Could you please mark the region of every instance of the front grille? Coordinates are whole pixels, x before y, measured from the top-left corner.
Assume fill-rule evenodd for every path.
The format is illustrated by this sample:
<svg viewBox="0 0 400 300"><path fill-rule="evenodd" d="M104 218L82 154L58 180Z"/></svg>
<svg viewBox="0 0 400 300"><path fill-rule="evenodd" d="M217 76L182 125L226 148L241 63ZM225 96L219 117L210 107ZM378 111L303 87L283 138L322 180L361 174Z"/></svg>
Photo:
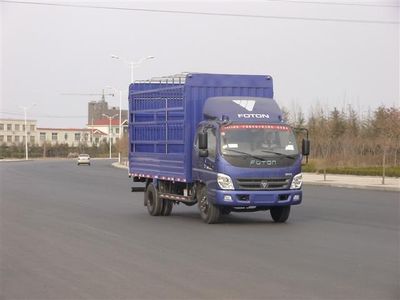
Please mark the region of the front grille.
<svg viewBox="0 0 400 300"><path fill-rule="evenodd" d="M289 189L290 177L281 177L279 178L266 178L262 179L258 178L242 179L237 179L237 183L240 189L245 190L278 190Z"/></svg>

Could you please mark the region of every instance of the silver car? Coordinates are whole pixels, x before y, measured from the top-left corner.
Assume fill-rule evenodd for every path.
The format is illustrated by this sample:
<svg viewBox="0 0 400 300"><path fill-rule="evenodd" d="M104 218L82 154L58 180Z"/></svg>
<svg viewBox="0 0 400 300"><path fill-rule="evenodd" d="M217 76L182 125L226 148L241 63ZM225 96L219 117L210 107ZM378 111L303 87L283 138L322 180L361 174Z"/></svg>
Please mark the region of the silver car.
<svg viewBox="0 0 400 300"><path fill-rule="evenodd" d="M77 161L78 167L81 164L86 164L90 166L90 156L87 154L79 154Z"/></svg>

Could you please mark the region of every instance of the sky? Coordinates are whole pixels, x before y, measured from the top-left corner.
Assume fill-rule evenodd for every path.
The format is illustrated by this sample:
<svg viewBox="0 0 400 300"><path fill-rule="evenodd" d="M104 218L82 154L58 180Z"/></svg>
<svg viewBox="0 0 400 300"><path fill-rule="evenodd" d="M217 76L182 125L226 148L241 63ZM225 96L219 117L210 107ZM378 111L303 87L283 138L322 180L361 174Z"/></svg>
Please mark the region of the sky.
<svg viewBox="0 0 400 300"><path fill-rule="evenodd" d="M87 122L87 102L100 99L100 96L82 95L63 95L64 93L99 94L108 86L123 90L122 108L127 109L127 91L130 81L129 65L122 60L111 59L111 53L129 61L137 61L150 55L156 57L139 65L134 71L135 81L184 72L198 72L230 74L268 74L274 78L274 99L294 114L300 110L306 113L319 107L330 109L334 107L341 109L350 103L362 118L380 105L400 107L399 76L399 0L352 1L338 0L186 1L74 1L36 0L35 3L84 5L93 6L157 10L153 11L71 7L4 2L0 0L0 118L23 118L23 106L29 107L28 118L37 120L39 127L83 128ZM106 98L111 106L119 106L119 97ZM170 11L200 12L213 14L172 13Z"/></svg>

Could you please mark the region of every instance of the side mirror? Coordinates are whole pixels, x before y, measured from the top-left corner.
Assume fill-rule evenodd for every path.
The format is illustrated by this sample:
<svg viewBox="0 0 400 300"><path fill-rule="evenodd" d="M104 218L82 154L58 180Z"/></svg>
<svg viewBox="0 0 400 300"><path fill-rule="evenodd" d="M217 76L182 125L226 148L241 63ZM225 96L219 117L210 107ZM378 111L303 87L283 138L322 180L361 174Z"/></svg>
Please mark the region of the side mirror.
<svg viewBox="0 0 400 300"><path fill-rule="evenodd" d="M208 157L209 153L208 152L208 137L206 132L202 132L201 130L198 135L198 143L199 153L199 157Z"/></svg>
<svg viewBox="0 0 400 300"><path fill-rule="evenodd" d="M307 139L303 139L302 142L302 155L307 156L310 154L310 141Z"/></svg>
<svg viewBox="0 0 400 300"><path fill-rule="evenodd" d="M208 148L208 140L207 133L205 132L199 132L198 137L198 148L201 150L207 150Z"/></svg>
<svg viewBox="0 0 400 300"><path fill-rule="evenodd" d="M199 149L199 157L208 157L209 155L209 153L207 149Z"/></svg>

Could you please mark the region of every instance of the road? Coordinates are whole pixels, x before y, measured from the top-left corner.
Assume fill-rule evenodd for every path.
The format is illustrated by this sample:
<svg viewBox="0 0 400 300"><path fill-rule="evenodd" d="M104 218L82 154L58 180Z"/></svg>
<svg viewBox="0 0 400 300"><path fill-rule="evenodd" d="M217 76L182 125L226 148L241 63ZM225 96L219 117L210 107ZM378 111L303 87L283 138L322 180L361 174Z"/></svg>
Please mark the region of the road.
<svg viewBox="0 0 400 300"><path fill-rule="evenodd" d="M175 206L171 217L150 217L143 205L143 193L130 193L131 183L125 171L111 167L111 161L93 161L92 166L76 166L75 161L0 162L1 182L1 299L251 299L399 299L399 194L392 192L305 186L304 204L293 209L288 224L274 224L266 212L232 214L223 218L221 224L211 225L203 224L197 212L197 207Z"/></svg>

